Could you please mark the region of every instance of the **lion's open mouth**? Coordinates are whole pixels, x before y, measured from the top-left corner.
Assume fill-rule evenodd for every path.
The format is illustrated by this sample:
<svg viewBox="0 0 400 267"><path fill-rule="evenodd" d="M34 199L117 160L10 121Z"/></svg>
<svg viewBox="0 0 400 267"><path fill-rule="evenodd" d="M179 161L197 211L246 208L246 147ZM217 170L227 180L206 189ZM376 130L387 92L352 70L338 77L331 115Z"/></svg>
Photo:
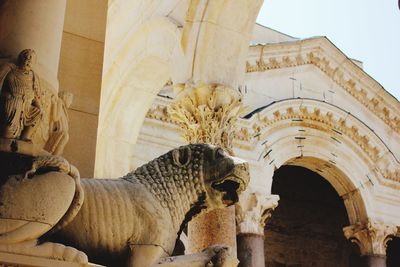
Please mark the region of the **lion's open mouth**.
<svg viewBox="0 0 400 267"><path fill-rule="evenodd" d="M223 193L223 195L222 200L225 205L231 205L237 202L238 200L238 190L241 186L241 181L239 181L233 178L228 178L221 181L213 183L212 186L214 189L219 191Z"/></svg>

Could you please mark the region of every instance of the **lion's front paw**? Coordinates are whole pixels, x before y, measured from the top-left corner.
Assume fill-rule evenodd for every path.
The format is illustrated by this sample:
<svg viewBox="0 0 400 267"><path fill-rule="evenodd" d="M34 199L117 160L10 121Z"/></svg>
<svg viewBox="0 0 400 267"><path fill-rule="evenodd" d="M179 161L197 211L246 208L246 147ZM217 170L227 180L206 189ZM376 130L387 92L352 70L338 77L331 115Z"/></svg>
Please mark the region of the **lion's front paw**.
<svg viewBox="0 0 400 267"><path fill-rule="evenodd" d="M76 262L82 264L87 264L88 262L88 258L86 254L72 247L61 245L63 244L53 243L45 243L44 245L52 246L52 257L62 260L72 262Z"/></svg>

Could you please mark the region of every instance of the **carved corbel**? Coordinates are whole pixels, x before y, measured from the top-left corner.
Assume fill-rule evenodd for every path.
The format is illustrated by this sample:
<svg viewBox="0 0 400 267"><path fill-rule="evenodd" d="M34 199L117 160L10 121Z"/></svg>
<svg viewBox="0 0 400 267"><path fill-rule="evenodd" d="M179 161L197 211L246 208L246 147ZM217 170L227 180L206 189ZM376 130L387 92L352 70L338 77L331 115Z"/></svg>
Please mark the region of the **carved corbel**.
<svg viewBox="0 0 400 267"><path fill-rule="evenodd" d="M360 249L361 255L374 255L378 256L382 255L386 255L386 250L387 244L398 231L396 226L384 224L383 222L369 220L367 223L362 224L360 223L343 228L344 234L346 238L358 245Z"/></svg>
<svg viewBox="0 0 400 267"><path fill-rule="evenodd" d="M252 192L247 194L242 194L239 201L236 205L236 216L237 230L238 234L243 233L251 233L260 235L264 235L264 229L267 219L271 217L273 210L277 207L279 199L279 195L266 195L262 193L258 192Z"/></svg>
<svg viewBox="0 0 400 267"><path fill-rule="evenodd" d="M242 101L242 95L238 91L226 86L218 84L200 84L194 85L189 84L176 86L175 90L179 91L175 100L168 108L168 113L180 126L183 132L183 137L187 143L207 143L220 146L232 153L232 143L236 128L236 123L238 118L245 111Z"/></svg>

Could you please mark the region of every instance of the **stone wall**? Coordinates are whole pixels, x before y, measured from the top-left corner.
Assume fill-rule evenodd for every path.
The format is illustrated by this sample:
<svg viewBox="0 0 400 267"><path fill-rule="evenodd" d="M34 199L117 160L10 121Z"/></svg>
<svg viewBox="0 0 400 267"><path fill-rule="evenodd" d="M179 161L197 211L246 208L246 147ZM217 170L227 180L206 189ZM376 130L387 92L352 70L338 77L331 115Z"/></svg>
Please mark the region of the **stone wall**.
<svg viewBox="0 0 400 267"><path fill-rule="evenodd" d="M275 172L272 189L272 193L280 195L280 201L265 229L265 253L266 267L276 267L280 266L303 267L314 266L335 267L339 266L344 267L358 265L354 261L358 258L356 248L344 238L342 228L348 225L348 221L346 211L341 199L327 181L317 174L304 168L291 166L284 166Z"/></svg>

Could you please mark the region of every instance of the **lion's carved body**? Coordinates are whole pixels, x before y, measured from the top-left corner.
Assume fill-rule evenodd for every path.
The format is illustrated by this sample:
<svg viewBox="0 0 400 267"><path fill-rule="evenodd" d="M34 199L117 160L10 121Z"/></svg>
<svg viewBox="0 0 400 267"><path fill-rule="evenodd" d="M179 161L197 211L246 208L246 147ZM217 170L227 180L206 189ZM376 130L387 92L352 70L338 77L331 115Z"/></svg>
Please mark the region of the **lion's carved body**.
<svg viewBox="0 0 400 267"><path fill-rule="evenodd" d="M171 254L183 224L190 219L194 208L197 212L204 208L215 208L215 206L222 205L221 199L223 194L213 190L211 184L217 181L221 182L238 168L231 157L225 155L215 158L215 147L204 145L190 145L172 151L144 165L133 172L119 179L81 179L86 198L78 214L71 223L61 230L60 236L68 243L88 254L89 258L96 259L100 256L111 255L117 258L127 254L147 254L138 251L141 246L157 247L159 252L152 260L146 259L144 261L152 262L162 256L166 256ZM133 255L133 266L146 266L148 265L135 262L137 255Z"/></svg>
<svg viewBox="0 0 400 267"><path fill-rule="evenodd" d="M82 179L82 183L85 193L85 201L80 211L74 221L63 230L63 235L72 237L70 240L74 245L88 253L88 255L106 253L120 255L126 253L128 242L140 244L154 244L162 246L165 249L172 250L161 238L164 234L164 239L170 239L165 237L165 233L173 233L170 238L174 239L176 235L175 230L171 223L170 215L165 211L154 197L145 190L144 186L139 183L132 183L122 179ZM151 229L151 231L142 231L145 229Z"/></svg>

